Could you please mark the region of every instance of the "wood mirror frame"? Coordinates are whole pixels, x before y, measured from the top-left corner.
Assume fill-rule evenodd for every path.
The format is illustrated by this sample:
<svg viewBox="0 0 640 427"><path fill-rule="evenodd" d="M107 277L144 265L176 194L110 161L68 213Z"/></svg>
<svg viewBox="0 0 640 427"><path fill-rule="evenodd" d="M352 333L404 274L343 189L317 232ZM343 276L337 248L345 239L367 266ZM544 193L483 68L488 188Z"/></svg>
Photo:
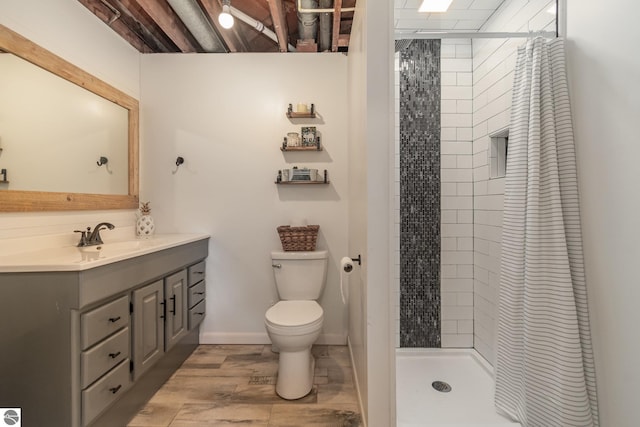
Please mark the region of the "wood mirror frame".
<svg viewBox="0 0 640 427"><path fill-rule="evenodd" d="M128 110L128 195L120 195L56 192L32 191L0 190L0 212L62 211L71 210L136 209L139 205L139 101L122 92L0 24L0 50L13 54L21 58L120 106Z"/></svg>

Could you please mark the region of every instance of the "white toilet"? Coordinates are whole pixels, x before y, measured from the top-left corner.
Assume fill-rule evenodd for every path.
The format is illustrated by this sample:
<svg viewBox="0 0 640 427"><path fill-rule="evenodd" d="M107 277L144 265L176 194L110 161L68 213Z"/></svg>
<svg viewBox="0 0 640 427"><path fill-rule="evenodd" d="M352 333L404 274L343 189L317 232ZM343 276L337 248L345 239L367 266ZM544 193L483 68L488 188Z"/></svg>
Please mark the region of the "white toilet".
<svg viewBox="0 0 640 427"><path fill-rule="evenodd" d="M328 250L308 252L283 252L275 251L271 253L276 285L280 301L267 310L265 317L266 328L273 345L279 349L279 364L276 393L284 399L298 399L308 394L312 390L315 362L311 353L312 346L319 336L323 325L323 309L316 301L321 295L325 284L328 259Z"/></svg>

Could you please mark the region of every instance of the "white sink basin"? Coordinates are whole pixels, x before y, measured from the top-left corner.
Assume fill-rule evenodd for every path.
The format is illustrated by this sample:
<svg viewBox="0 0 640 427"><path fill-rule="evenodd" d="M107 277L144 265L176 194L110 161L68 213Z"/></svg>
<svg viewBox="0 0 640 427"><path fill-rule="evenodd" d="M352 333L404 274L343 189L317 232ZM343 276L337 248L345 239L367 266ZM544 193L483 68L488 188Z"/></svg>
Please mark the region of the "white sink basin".
<svg viewBox="0 0 640 427"><path fill-rule="evenodd" d="M10 255L0 256L0 272L53 271L75 271L84 270L173 247L208 238L207 234L166 234L147 239L134 239L110 242L108 241L100 245L83 247L67 246L57 248L37 249Z"/></svg>

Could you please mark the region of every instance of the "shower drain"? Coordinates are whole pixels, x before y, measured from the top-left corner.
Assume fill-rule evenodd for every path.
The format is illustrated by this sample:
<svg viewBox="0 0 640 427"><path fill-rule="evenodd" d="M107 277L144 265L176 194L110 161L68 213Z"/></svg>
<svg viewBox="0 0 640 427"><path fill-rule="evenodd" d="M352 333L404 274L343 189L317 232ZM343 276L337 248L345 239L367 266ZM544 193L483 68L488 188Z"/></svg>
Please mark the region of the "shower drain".
<svg viewBox="0 0 640 427"><path fill-rule="evenodd" d="M446 393L446 392L450 392L452 390L451 386L447 383L443 381L433 381L432 386L436 391Z"/></svg>

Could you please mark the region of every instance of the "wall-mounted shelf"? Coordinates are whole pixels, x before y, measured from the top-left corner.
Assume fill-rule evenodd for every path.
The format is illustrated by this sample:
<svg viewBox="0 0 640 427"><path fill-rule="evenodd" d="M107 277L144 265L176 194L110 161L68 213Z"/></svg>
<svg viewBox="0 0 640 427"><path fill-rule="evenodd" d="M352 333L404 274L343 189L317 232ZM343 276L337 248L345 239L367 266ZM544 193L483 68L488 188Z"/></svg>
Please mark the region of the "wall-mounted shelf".
<svg viewBox="0 0 640 427"><path fill-rule="evenodd" d="M288 147L280 147L281 152L282 151L321 151L324 149L320 146L310 146L290 147L286 146Z"/></svg>
<svg viewBox="0 0 640 427"><path fill-rule="evenodd" d="M287 117L292 119L303 118L316 118L315 106L312 104L309 112L295 112L294 113L292 104L289 104L289 106L286 115Z"/></svg>
<svg viewBox="0 0 640 427"><path fill-rule="evenodd" d="M317 184L319 185L324 184L328 184L331 182L329 181L325 181L327 182L321 181L293 181L277 182L276 180L275 184L280 185L311 185Z"/></svg>

